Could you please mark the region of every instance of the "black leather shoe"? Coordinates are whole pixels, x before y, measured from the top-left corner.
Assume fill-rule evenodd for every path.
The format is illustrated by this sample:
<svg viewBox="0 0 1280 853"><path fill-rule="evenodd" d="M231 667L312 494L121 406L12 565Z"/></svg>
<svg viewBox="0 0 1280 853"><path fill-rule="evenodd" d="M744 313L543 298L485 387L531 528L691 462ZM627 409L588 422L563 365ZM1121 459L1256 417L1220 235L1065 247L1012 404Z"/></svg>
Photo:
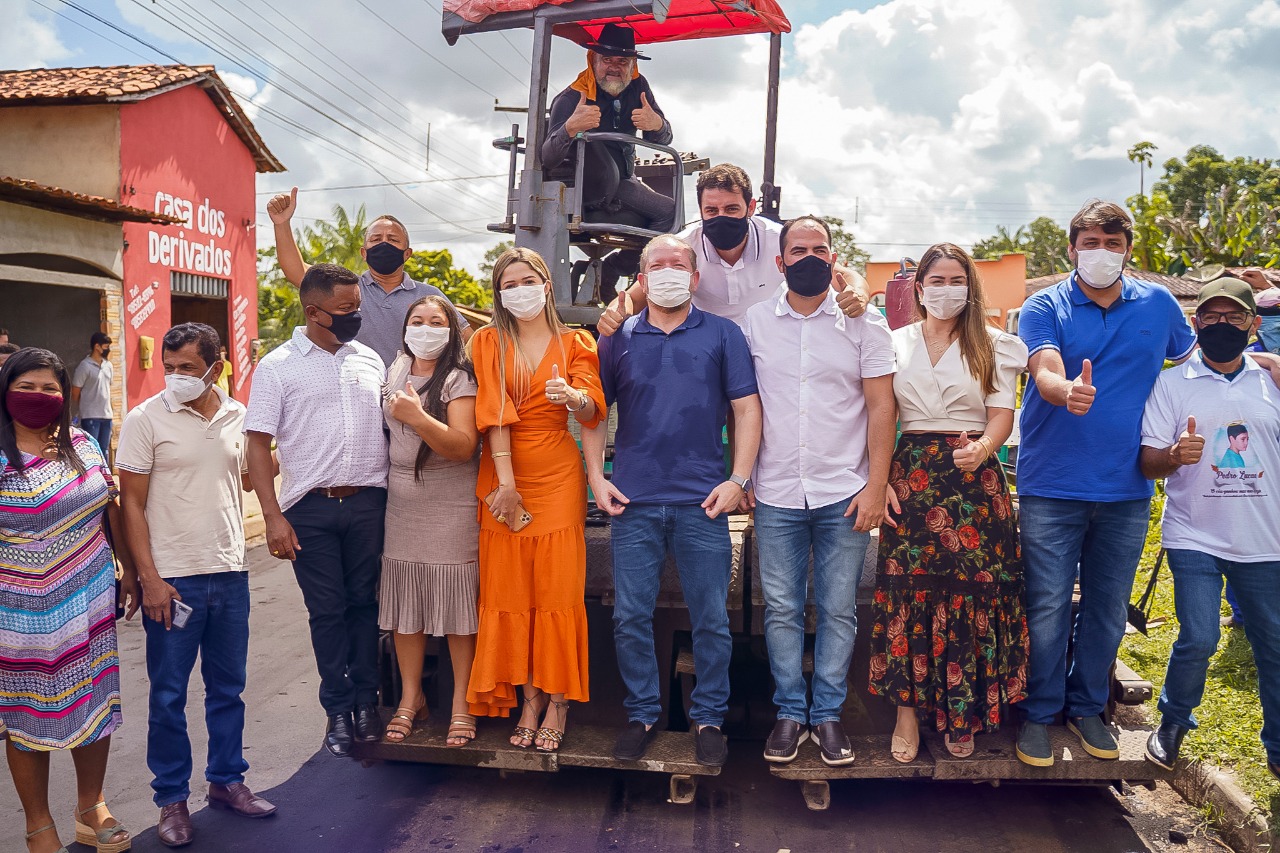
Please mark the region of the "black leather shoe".
<svg viewBox="0 0 1280 853"><path fill-rule="evenodd" d="M799 746L810 736L807 728L798 722L790 719L778 718L766 742L764 753L764 760L773 763L789 763L797 757Z"/></svg>
<svg viewBox="0 0 1280 853"><path fill-rule="evenodd" d="M813 736L819 745L822 761L829 766L841 766L850 764L855 761L855 754L839 720L832 720L820 724L813 729Z"/></svg>
<svg viewBox="0 0 1280 853"><path fill-rule="evenodd" d="M723 766L727 759L727 741L720 728L711 726L699 726L696 735L696 760L700 765L718 767Z"/></svg>
<svg viewBox="0 0 1280 853"><path fill-rule="evenodd" d="M1190 728L1167 722L1162 722L1159 728L1148 737L1145 757L1154 764L1167 770L1172 770L1178 758L1182 742Z"/></svg>
<svg viewBox="0 0 1280 853"><path fill-rule="evenodd" d="M325 747L334 755L338 757L346 757L350 755L352 745L353 727L352 716L348 712L329 716L324 743Z"/></svg>
<svg viewBox="0 0 1280 853"><path fill-rule="evenodd" d="M629 722L619 735L615 743L613 751L613 757L618 760L640 760L657 732L656 724L646 729L643 723L635 720Z"/></svg>
<svg viewBox="0 0 1280 853"><path fill-rule="evenodd" d="M381 719L376 706L372 704L357 705L354 715L355 739L360 742L375 742L380 740L383 732Z"/></svg>

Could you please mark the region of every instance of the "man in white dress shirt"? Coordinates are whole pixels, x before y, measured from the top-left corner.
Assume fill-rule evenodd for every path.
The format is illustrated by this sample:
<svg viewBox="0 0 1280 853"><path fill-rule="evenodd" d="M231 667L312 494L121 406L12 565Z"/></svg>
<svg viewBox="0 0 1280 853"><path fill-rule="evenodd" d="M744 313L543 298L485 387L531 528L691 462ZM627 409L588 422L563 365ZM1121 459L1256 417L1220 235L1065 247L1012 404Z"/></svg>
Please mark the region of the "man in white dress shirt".
<svg viewBox="0 0 1280 853"><path fill-rule="evenodd" d="M353 272L334 264L315 264L306 271L299 290L307 326L295 328L292 338L263 358L257 367L246 419L249 475L262 507L271 554L291 561L309 614L311 637L321 681L318 697L329 719L325 745L335 756L348 756L353 738L366 742L380 739L382 731L376 708L377 668L377 588L382 548L389 458L382 417L383 361L373 349L354 340L361 324L359 279ZM280 495L276 495L271 445L274 438L282 478Z"/></svg>
<svg viewBox="0 0 1280 853"><path fill-rule="evenodd" d="M854 755L840 721L856 630L856 593L871 531L883 518L895 434L894 353L889 326L877 310L849 319L838 309L832 279L831 235L825 221L805 216L791 221L781 228L776 268L787 280L780 296L749 308L743 327L752 355L764 413L763 435L754 478L755 526L766 611L765 631L779 717L763 753L768 762L784 763L793 760L810 727L824 762L832 766L852 763ZM807 700L802 665L805 631L804 615L811 554L817 615L811 704Z"/></svg>
<svg viewBox="0 0 1280 853"><path fill-rule="evenodd" d="M778 240L782 225L757 214L750 177L737 165L719 164L701 173L696 186L701 221L677 235L694 249L701 278L692 302L698 309L743 325L749 308L779 295L783 277L777 265ZM831 283L837 294L837 304L847 316L856 317L866 309L868 284L860 273L836 264L831 271ZM643 284L635 286L613 303L598 321L598 330L602 336L612 335L626 317L647 305Z"/></svg>

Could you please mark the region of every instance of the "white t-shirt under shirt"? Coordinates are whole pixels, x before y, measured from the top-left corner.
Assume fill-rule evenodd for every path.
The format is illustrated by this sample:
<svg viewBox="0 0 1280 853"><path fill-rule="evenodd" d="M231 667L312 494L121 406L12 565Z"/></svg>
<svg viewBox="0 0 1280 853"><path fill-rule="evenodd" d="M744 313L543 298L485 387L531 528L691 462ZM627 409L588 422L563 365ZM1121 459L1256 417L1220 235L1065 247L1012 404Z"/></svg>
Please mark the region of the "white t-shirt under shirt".
<svg viewBox="0 0 1280 853"><path fill-rule="evenodd" d="M145 510L154 565L162 578L183 577L246 569L241 474L245 469L243 425L246 408L215 387L221 405L210 421L188 406L179 404L163 391L129 411L122 426L116 462L122 470L150 476Z"/></svg>
<svg viewBox="0 0 1280 853"><path fill-rule="evenodd" d="M1205 438L1204 452L1199 463L1180 468L1167 478L1163 530L1163 547L1199 551L1236 562L1260 562L1280 560L1280 395L1268 372L1246 356L1243 370L1231 380L1207 367L1198 351L1186 363L1162 372L1146 404L1142 429L1142 445L1162 449L1174 445L1192 417L1196 419L1196 432Z"/></svg>

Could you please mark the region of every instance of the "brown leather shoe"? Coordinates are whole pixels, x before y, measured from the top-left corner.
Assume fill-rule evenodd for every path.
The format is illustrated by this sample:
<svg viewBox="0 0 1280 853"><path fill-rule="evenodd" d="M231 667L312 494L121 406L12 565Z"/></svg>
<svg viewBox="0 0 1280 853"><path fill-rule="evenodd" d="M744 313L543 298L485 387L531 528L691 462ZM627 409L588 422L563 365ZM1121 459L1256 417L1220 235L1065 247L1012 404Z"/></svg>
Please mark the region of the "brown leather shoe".
<svg viewBox="0 0 1280 853"><path fill-rule="evenodd" d="M160 842L169 847L182 847L191 843L194 833L191 821L187 801L180 801L162 807L157 832Z"/></svg>
<svg viewBox="0 0 1280 853"><path fill-rule="evenodd" d="M255 818L263 818L271 816L276 813L276 806L256 795L243 783L236 783L226 786L210 783L208 793L208 801L210 806L216 809L229 810L246 817Z"/></svg>

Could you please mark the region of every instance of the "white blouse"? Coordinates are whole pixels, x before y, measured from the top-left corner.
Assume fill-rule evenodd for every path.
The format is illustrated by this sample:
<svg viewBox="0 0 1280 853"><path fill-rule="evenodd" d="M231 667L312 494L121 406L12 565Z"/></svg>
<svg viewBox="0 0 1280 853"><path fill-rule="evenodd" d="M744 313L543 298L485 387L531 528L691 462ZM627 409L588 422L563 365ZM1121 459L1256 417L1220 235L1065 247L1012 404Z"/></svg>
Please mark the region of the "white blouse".
<svg viewBox="0 0 1280 853"><path fill-rule="evenodd" d="M894 381L895 396L899 407L901 431L957 432L961 431L982 432L987 426L987 407L1015 409L1017 379L1028 363L1028 349L1021 339L989 326L995 353L995 392L984 396L980 382L971 375L963 359L958 341L953 341L935 365L931 365L920 322L893 331L892 336L897 366Z"/></svg>

